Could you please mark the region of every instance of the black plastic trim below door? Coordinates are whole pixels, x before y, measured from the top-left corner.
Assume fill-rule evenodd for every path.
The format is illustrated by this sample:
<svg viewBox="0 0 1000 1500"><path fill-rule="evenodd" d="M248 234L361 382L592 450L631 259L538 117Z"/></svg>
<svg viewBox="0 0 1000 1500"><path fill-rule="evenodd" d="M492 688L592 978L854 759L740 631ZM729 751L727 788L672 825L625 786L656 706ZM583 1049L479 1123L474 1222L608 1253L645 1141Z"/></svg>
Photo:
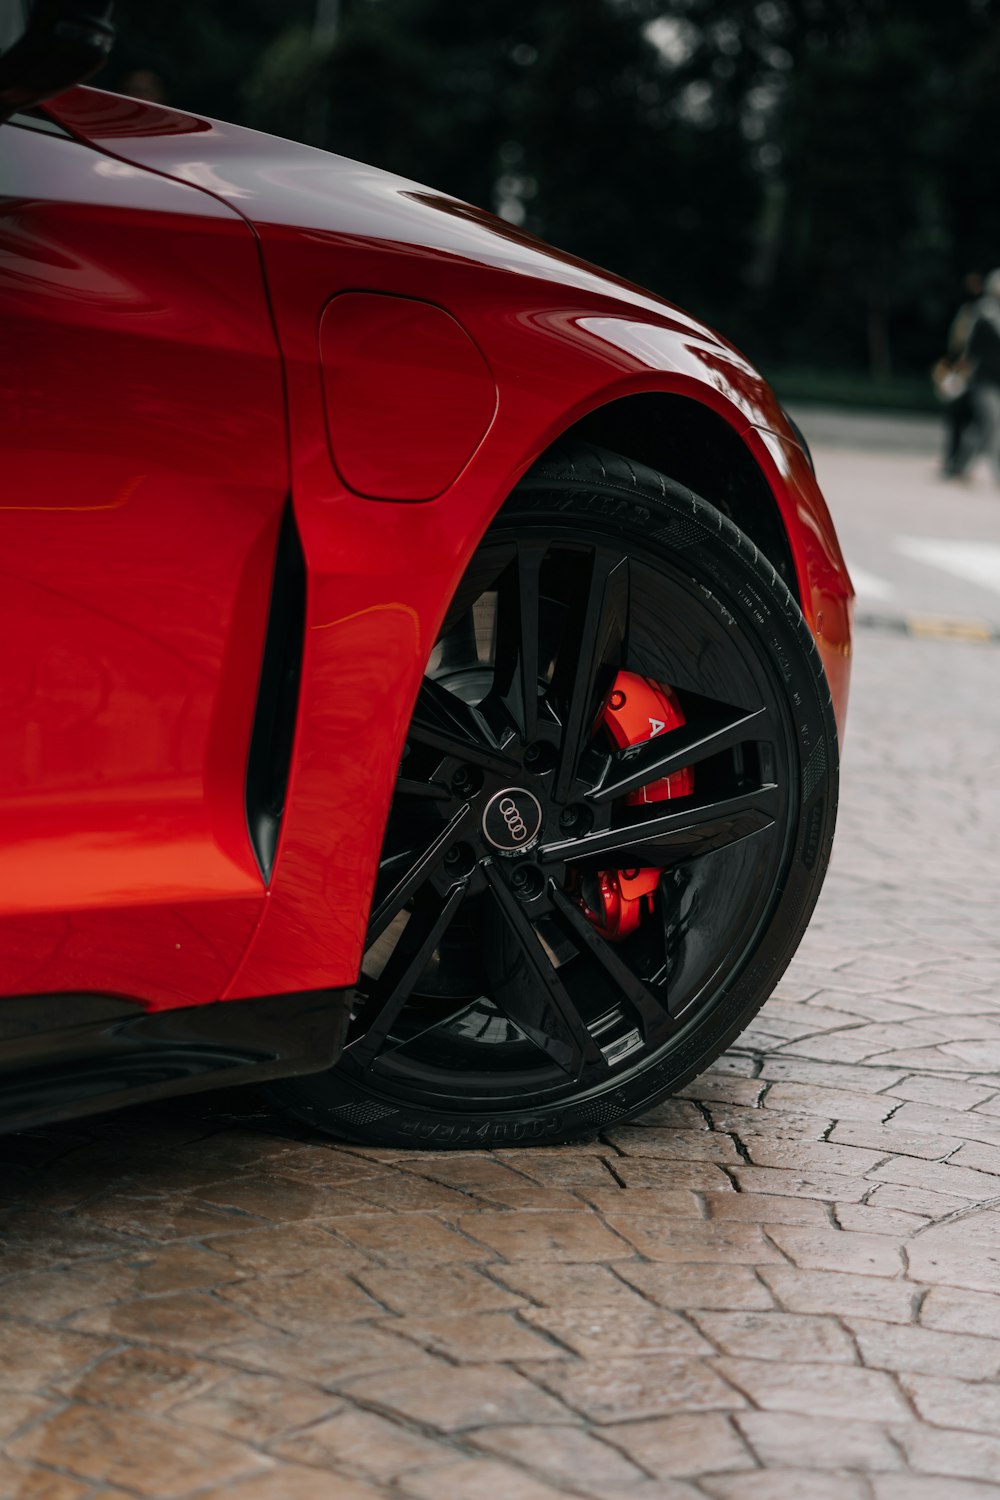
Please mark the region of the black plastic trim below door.
<svg viewBox="0 0 1000 1500"><path fill-rule="evenodd" d="M177 1094L321 1071L335 1064L343 1046L352 991L329 989L147 1012L137 1002L93 994L43 995L0 999L0 1133L65 1120Z"/></svg>

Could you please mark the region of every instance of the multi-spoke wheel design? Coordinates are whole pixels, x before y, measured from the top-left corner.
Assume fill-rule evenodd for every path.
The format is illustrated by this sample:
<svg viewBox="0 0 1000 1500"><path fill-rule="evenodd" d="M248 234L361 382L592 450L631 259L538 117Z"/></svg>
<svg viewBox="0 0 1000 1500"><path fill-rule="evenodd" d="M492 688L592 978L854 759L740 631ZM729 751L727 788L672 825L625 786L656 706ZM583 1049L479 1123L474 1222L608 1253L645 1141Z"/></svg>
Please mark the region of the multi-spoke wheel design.
<svg viewBox="0 0 1000 1500"><path fill-rule="evenodd" d="M296 1109L324 1127L372 1140L468 1142L564 1138L636 1112L681 1082L725 1045L765 998L798 941L821 882L834 822L836 746L825 685L801 614L754 548L711 507L624 460L588 448L529 476L475 556L445 621L416 704L390 815L347 1047L337 1069L284 1086ZM631 730L621 728L632 695Z"/></svg>

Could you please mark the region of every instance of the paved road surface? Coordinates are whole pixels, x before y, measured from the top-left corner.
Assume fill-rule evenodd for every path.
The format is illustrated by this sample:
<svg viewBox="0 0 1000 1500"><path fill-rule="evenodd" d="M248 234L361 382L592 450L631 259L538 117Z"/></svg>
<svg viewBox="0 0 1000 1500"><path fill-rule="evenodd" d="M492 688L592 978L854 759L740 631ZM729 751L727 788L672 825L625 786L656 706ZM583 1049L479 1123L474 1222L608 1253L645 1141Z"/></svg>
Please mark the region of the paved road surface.
<svg viewBox="0 0 1000 1500"><path fill-rule="evenodd" d="M1000 489L982 460L965 483L947 482L939 477L940 424L920 417L866 417L805 408L795 414L814 450L817 471L833 513L858 594L858 612L878 616L941 616L1000 625Z"/></svg>
<svg viewBox="0 0 1000 1500"><path fill-rule="evenodd" d="M1000 647L860 633L840 832L827 888L801 951L761 1018L718 1066L642 1122L577 1148L402 1156L337 1147L283 1127L246 1095L189 1102L8 1140L0 1146L0 1497L30 1500L205 1500L929 1500L985 1500L1000 1485ZM819 458L862 561L901 589L917 562L879 545L879 529L858 494L876 495L919 536L926 509L949 504L928 485L912 503L919 463L822 448ZM985 487L962 501L970 535L996 503Z"/></svg>

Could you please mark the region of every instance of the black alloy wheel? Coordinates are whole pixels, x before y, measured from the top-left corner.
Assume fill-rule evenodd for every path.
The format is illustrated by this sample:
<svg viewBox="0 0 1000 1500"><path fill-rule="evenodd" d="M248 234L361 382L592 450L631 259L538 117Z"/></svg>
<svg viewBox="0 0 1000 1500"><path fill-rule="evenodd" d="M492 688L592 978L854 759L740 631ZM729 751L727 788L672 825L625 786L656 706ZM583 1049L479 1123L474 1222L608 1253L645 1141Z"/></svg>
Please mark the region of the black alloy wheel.
<svg viewBox="0 0 1000 1500"><path fill-rule="evenodd" d="M837 742L829 692L814 644L794 599L755 546L713 507L651 470L587 445L545 460L526 476L477 550L450 609L419 693L390 815L347 1045L335 1069L279 1085L281 1100L315 1127L369 1144L458 1146L567 1140L636 1115L691 1078L727 1046L767 998L801 938L824 877L836 818ZM608 710L638 683L678 707L675 719L651 715L643 736L622 746L607 732ZM625 921L615 915L640 874L649 890Z"/></svg>

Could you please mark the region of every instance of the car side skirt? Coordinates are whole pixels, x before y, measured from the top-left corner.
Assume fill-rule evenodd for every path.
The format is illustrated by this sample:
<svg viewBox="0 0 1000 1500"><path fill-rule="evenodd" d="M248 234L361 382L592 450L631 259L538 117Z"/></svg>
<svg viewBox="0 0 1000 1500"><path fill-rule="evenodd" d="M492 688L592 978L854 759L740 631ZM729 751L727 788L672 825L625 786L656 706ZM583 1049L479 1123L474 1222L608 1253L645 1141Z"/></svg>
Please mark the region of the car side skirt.
<svg viewBox="0 0 1000 1500"><path fill-rule="evenodd" d="M351 990L329 989L150 1012L131 1001L91 994L34 996L0 1000L0 1134L184 1093L321 1071L333 1065L339 1056L349 1016Z"/></svg>

